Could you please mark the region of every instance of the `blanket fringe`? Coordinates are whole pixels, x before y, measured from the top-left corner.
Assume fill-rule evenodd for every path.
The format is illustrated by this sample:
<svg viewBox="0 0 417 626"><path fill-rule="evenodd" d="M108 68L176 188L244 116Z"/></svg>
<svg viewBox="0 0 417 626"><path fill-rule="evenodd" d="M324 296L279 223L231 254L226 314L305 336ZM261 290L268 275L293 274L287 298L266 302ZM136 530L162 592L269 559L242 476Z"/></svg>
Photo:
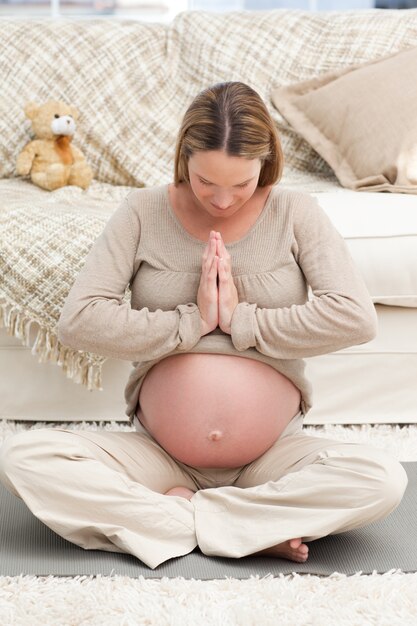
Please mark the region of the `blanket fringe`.
<svg viewBox="0 0 417 626"><path fill-rule="evenodd" d="M38 356L38 363L54 362L61 367L66 376L75 382L86 386L89 391L102 390L102 363L91 363L86 353L74 350L61 344L54 332L47 328L40 326L38 322L23 313L16 307L3 303L0 307L0 327L5 327L9 335L18 338L25 346L30 347L30 331L32 323L38 324L39 328L31 352L33 356Z"/></svg>

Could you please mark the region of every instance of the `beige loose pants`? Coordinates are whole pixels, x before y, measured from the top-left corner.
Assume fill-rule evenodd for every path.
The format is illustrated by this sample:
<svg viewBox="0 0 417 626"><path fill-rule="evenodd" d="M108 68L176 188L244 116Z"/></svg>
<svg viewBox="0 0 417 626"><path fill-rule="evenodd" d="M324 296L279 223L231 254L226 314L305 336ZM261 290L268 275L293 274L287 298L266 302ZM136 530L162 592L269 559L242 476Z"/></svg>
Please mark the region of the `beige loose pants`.
<svg viewBox="0 0 417 626"><path fill-rule="evenodd" d="M401 464L385 452L366 445L340 442L306 434L302 430L302 413L295 416L281 436L267 452L250 464L232 469L205 469L188 466L172 459L137 422L137 432L77 431L50 428L26 431L9 437L0 450L0 480L10 492L23 499L33 514L54 531L69 541L84 548L133 554L152 569L168 559L189 553L198 545L204 554L239 558L296 537L309 541L362 526L386 516L399 505L407 484L407 475ZM184 486L197 491L191 499L162 495L174 486Z"/></svg>

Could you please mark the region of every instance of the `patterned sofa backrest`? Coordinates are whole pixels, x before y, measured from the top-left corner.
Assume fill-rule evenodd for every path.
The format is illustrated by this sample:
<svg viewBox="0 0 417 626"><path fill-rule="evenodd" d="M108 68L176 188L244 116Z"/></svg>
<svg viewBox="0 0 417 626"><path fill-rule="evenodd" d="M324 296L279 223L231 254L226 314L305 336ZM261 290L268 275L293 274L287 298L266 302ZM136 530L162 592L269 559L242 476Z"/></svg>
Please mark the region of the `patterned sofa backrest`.
<svg viewBox="0 0 417 626"><path fill-rule="evenodd" d="M28 99L42 102L49 98L62 99L77 106L81 113L74 141L85 153L97 180L118 185L152 185L171 181L176 134L183 114L194 96L208 85L227 80L241 80L255 88L265 100L280 130L287 164L318 173L328 171L328 166L311 147L291 130L270 102L270 92L277 86L301 81L337 68L367 61L417 44L417 10L390 11L380 10L316 13L285 10L221 14L193 11L182 13L169 25L124 21L59 22L3 21L0 38L0 177L14 177L17 154L31 138L29 121L25 120L23 108Z"/></svg>
<svg viewBox="0 0 417 626"><path fill-rule="evenodd" d="M311 147L292 130L271 104L270 93L275 87L299 82L336 69L366 62L372 59L385 56L405 48L417 45L417 10L364 10L341 12L309 12L284 10L232 13L228 15L209 13L186 13L179 17L173 24L168 36L168 47L172 41L171 59L175 56L178 73L176 100L188 102L196 92L207 84L225 80L242 80L256 89L265 100L280 131L287 164L300 169L317 172L329 172L329 167Z"/></svg>
<svg viewBox="0 0 417 626"><path fill-rule="evenodd" d="M31 138L30 121L25 118L24 105L31 100L41 103L49 99L59 99L76 106L80 114L73 143L82 149L98 180L115 184L135 184L140 166L140 148L154 132L145 121L148 111L160 105L158 93L166 75L166 25L109 20L51 22L13 20L0 22L0 178L15 176L15 164L18 153Z"/></svg>

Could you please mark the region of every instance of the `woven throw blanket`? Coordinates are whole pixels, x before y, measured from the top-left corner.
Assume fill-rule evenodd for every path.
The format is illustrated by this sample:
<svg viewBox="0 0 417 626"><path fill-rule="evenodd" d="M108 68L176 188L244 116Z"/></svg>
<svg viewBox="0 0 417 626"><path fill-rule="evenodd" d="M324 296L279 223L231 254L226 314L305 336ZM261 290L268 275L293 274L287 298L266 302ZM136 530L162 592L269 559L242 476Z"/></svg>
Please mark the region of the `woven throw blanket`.
<svg viewBox="0 0 417 626"><path fill-rule="evenodd" d="M42 362L49 361L58 364L69 378L86 386L89 390L102 389L102 366L106 359L98 355L70 349L58 341L56 327L62 307L77 274L80 270L92 245L112 213L131 189L93 182L87 193L76 187L65 187L53 192L44 191L28 182L16 179L0 180L0 326L6 327L8 333L21 340L24 345L30 346L30 330L33 323L38 330L31 352ZM332 191L342 189L334 177L327 178L296 171L287 171L283 181L286 186L313 191ZM130 292L127 286L124 298L126 302L130 300Z"/></svg>
<svg viewBox="0 0 417 626"><path fill-rule="evenodd" d="M32 352L42 362L50 361L59 365L68 377L92 390L102 388L101 371L105 358L98 355L76 351L61 345L57 338L56 325L65 299L78 272L81 268L89 249L120 201L129 192L128 188L93 183L88 194L76 187L66 187L52 193L40 189L29 183L10 179L0 182L0 326L6 327L8 333L21 340L24 345L30 346L30 329L34 322L38 329ZM124 299L130 299L128 288Z"/></svg>
<svg viewBox="0 0 417 626"><path fill-rule="evenodd" d="M3 20L0 35L0 178L15 176L16 157L31 137L30 124L22 111L27 100L44 101L49 98L61 99L75 105L81 112L73 142L84 152L97 180L115 185L157 185L171 180L175 141L181 118L194 96L208 85L223 81L236 80L247 82L260 93L279 127L287 163L299 169L330 174L328 165L279 115L270 100L270 92L277 87L301 81L337 68L364 62L417 44L417 10L396 11L385 10L334 12L274 11L236 12L223 14L195 11L182 12L168 25L122 20L113 21L99 20L70 22L25 20Z"/></svg>

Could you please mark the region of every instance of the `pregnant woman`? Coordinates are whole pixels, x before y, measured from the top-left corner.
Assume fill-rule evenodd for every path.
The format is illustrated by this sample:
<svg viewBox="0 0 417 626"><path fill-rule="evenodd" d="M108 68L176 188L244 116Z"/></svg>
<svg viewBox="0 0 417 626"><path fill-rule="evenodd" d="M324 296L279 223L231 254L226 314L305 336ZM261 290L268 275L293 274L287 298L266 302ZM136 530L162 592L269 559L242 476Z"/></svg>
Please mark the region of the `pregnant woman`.
<svg viewBox="0 0 417 626"><path fill-rule="evenodd" d="M133 370L125 388L126 413L137 428L133 432L81 431L46 429L27 431L8 438L1 452L0 476L7 489L24 500L33 513L58 534L83 548L132 553L153 569L169 558L185 555L198 546L204 554L236 557L259 553L302 562L308 558L308 541L365 525L389 514L400 502L408 480L401 464L382 451L367 446L305 435L302 421L311 406L311 388L304 374L304 358L372 340L377 328L373 304L344 242L316 201L306 193L288 190L278 185L284 161L275 125L258 93L241 82L217 84L197 95L186 112L177 139L174 183L132 191L112 216L92 248L65 302L57 328L63 345L133 362ZM132 301L122 299L129 285Z"/></svg>

